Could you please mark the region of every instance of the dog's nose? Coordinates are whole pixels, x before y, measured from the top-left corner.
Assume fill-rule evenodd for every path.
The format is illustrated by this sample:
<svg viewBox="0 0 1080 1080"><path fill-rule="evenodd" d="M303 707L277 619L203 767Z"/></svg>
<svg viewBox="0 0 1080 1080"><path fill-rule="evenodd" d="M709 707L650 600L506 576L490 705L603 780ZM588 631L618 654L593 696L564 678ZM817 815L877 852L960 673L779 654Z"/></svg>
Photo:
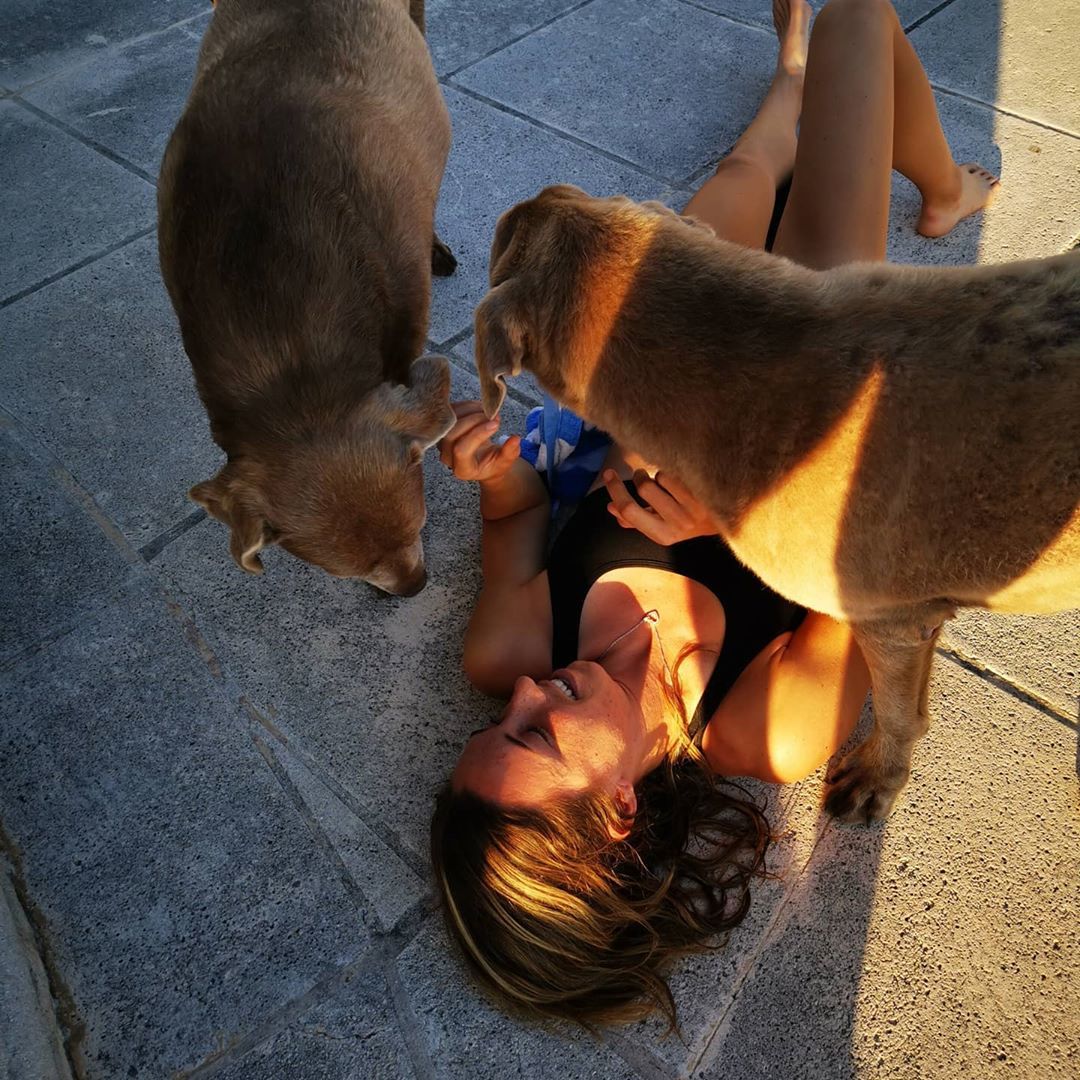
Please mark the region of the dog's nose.
<svg viewBox="0 0 1080 1080"><path fill-rule="evenodd" d="M396 595L407 597L415 596L425 587L427 580L427 574L425 566L421 565L417 573L410 579L404 582L399 583L397 587L394 591Z"/></svg>

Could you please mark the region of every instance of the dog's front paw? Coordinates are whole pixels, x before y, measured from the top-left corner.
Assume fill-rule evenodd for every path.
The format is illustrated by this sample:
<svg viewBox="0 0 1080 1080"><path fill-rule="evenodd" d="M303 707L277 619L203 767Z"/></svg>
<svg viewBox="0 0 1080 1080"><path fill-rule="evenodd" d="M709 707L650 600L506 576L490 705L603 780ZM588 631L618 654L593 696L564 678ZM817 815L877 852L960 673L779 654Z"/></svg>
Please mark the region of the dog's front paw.
<svg viewBox="0 0 1080 1080"><path fill-rule="evenodd" d="M448 276L452 274L458 265L455 257L448 246L436 236L433 238L432 253L432 273L437 276Z"/></svg>
<svg viewBox="0 0 1080 1080"><path fill-rule="evenodd" d="M867 742L847 755L827 781L830 786L824 803L827 812L845 822L870 824L888 817L900 792L907 783L909 772L908 766L886 766L881 763L880 757Z"/></svg>

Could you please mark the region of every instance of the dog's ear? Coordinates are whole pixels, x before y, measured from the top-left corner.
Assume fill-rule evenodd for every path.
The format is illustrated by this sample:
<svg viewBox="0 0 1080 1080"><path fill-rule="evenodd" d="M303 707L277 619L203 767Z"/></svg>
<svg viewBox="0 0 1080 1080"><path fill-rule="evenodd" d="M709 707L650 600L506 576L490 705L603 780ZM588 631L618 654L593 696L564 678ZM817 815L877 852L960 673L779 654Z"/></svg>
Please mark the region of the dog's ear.
<svg viewBox="0 0 1080 1080"><path fill-rule="evenodd" d="M448 359L439 355L424 355L413 362L409 372L410 384L407 388L399 386L381 388L388 426L406 437L411 442L411 453L416 458L445 435L454 424L456 417L449 403L450 391L450 368Z"/></svg>
<svg viewBox="0 0 1080 1080"><path fill-rule="evenodd" d="M481 398L485 414L492 419L498 414L506 395L505 377L520 375L525 356L526 335L523 321L513 298L512 286L509 282L492 289L478 307L475 314L475 360L481 387Z"/></svg>
<svg viewBox="0 0 1080 1080"><path fill-rule="evenodd" d="M276 542L277 534L266 519L260 508L261 500L256 490L238 477L232 464L228 464L214 478L196 485L189 491L189 497L204 507L211 515L229 526L231 530L230 553L240 567L251 574L263 573L263 565L258 553L265 545Z"/></svg>

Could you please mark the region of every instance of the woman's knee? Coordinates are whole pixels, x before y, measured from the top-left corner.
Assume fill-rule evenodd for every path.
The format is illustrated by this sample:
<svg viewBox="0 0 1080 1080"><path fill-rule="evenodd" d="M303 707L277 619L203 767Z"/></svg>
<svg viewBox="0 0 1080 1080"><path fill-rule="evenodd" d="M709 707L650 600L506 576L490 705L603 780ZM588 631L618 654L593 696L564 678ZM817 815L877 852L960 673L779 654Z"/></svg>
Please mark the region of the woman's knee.
<svg viewBox="0 0 1080 1080"><path fill-rule="evenodd" d="M813 24L811 40L820 34L828 34L849 29L854 25L884 25L894 29L901 29L896 10L891 0L829 0L817 15Z"/></svg>

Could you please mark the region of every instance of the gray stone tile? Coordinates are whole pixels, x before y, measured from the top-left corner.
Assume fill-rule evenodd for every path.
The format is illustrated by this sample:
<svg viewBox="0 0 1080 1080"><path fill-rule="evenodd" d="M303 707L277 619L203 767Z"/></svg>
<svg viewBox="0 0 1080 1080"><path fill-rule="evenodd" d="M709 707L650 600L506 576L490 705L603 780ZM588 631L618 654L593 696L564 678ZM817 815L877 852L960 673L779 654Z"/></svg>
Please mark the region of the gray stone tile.
<svg viewBox="0 0 1080 1080"><path fill-rule="evenodd" d="M389 1001L388 989L380 973L360 975L347 983L337 996L321 1003L304 1013L286 1028L257 1046L237 1061L214 1074L222 1080L281 1080L286 1077L301 1080L401 1080L415 1075Z"/></svg>
<svg viewBox="0 0 1080 1080"><path fill-rule="evenodd" d="M172 582L219 661L233 675L247 697L291 739L297 739L332 779L397 834L416 862L426 863L428 828L434 794L448 776L468 733L477 727L477 717L492 716L498 705L471 690L461 671L461 641L480 584L478 495L474 485L456 482L430 451L425 465L428 520L424 535L429 581L418 597L391 598L360 582L335 579L274 547L262 553L267 572L257 578L239 571L228 554L226 529L215 521L205 521L165 549L155 562ZM458 399L479 397L476 380L455 368L453 392ZM521 430L524 410L514 402L504 412L505 431Z"/></svg>
<svg viewBox="0 0 1080 1080"><path fill-rule="evenodd" d="M20 651L55 635L85 617L127 578L130 564L87 514L62 490L50 468L32 455L6 429L0 413L0 528L4 536L4 570L0 577L0 660L6 660Z"/></svg>
<svg viewBox="0 0 1080 1080"><path fill-rule="evenodd" d="M426 5L426 35L437 73L443 75L469 64L579 4L582 0L517 0L511 5L496 0L430 0Z"/></svg>
<svg viewBox="0 0 1080 1080"><path fill-rule="evenodd" d="M23 663L4 678L0 764L0 818L22 855L29 892L44 919L55 960L86 1026L85 1050L91 1076L164 1075L195 1065L286 1003L301 996L335 967L358 960L367 945L366 918L252 743L248 732L157 595L137 592Z"/></svg>
<svg viewBox="0 0 1080 1080"><path fill-rule="evenodd" d="M752 117L769 84L775 65L775 36L725 20L674 0L599 0L460 73L454 81L633 162L672 181L686 177L731 145Z"/></svg>
<svg viewBox="0 0 1080 1080"><path fill-rule="evenodd" d="M942 93L936 96L944 131L957 162L978 161L1001 177L1002 184L996 200L986 211L960 222L947 237L930 241L914 232L921 202L915 186L895 175L888 252L890 261L944 265L1009 261L1050 255L1065 250L1076 235L1077 219L1075 201L1069 197L1080 177L1080 141Z"/></svg>
<svg viewBox="0 0 1080 1080"><path fill-rule="evenodd" d="M757 24L772 29L771 3L767 0L688 0L696 5L733 18ZM909 26L940 4L941 0L892 0L903 27ZM816 13L824 6L824 0L809 0Z"/></svg>
<svg viewBox="0 0 1080 1080"><path fill-rule="evenodd" d="M136 548L196 509L186 498L187 488L216 471L220 454L212 444L174 316L158 272L155 235L150 235L0 311L0 337L5 343L4 401L31 433L54 453Z"/></svg>
<svg viewBox="0 0 1080 1080"><path fill-rule="evenodd" d="M460 264L452 277L435 279L429 338L442 342L471 326L475 306L487 291L489 254L496 221L502 212L552 183L574 183L595 195L626 194L636 199L673 197L668 187L625 166L449 88L443 88L454 126L454 141L440 195L437 217L438 232L453 250Z"/></svg>
<svg viewBox="0 0 1080 1080"><path fill-rule="evenodd" d="M498 1080L511 1076L534 1080L584 1080L591 1077L606 1080L636 1080L634 1070L589 1033L568 1025L528 1026L499 1013L471 984L461 962L439 923L433 920L397 959L397 967L423 1039L434 1063L434 1076L440 1080Z"/></svg>
<svg viewBox="0 0 1080 1080"><path fill-rule="evenodd" d="M35 284L153 224L155 217L155 193L151 185L25 110L12 100L0 102L0 236L4 256L0 263L0 301Z"/></svg>
<svg viewBox="0 0 1080 1080"><path fill-rule="evenodd" d="M956 0L913 32L911 39L934 83L1080 135L1080 82L1076 77L1075 55L1080 36L1080 4L1042 0Z"/></svg>
<svg viewBox="0 0 1080 1080"><path fill-rule="evenodd" d="M4 5L0 13L0 82L13 90L65 68L92 58L110 45L163 28L206 10L208 0L76 0L61 4L54 0L18 0Z"/></svg>
<svg viewBox="0 0 1080 1080"><path fill-rule="evenodd" d="M960 653L1050 703L1071 719L1080 721L1080 610L1039 617L998 615L983 611L968 610L946 625L943 643L946 647L955 647Z"/></svg>
<svg viewBox="0 0 1080 1080"><path fill-rule="evenodd" d="M294 751L274 740L267 740L269 750L277 758L314 821L333 846L344 867L366 898L383 928L390 929L423 898L424 885L402 860L385 846L356 814Z"/></svg>
<svg viewBox="0 0 1080 1080"><path fill-rule="evenodd" d="M209 20L209 14L186 25L101 54L92 61L36 86L23 95L26 99L61 120L85 136L111 150L156 177L166 143L182 111L192 81L202 33Z"/></svg>
<svg viewBox="0 0 1080 1080"><path fill-rule="evenodd" d="M938 661L931 706L940 718L916 750L912 781L886 826L874 830L835 826L825 835L775 932L698 1075L712 1077L874 1077L981 1076L999 1068L1018 1076L1062 1076L1074 1073L1080 1044L1070 959L1080 945L1080 926L1076 919L1076 883L1080 870L1080 814L1076 798L1076 732L1010 698L949 662Z"/></svg>

